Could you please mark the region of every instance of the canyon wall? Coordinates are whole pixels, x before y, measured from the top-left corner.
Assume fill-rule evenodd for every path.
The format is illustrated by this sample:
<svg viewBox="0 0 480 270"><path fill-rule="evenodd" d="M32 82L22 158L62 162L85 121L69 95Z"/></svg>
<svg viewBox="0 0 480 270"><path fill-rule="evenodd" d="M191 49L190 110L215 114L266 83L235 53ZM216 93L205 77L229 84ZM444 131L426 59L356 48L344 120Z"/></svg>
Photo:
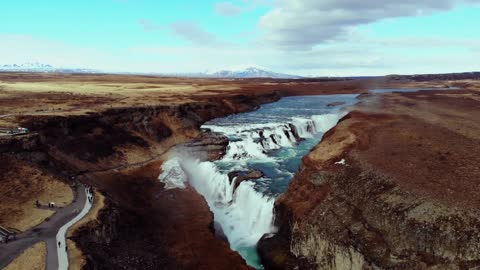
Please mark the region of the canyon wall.
<svg viewBox="0 0 480 270"><path fill-rule="evenodd" d="M275 206L276 225L280 228L277 234L264 236L260 242L258 248L266 269L478 269L480 265L480 194L477 189L480 179L480 156L480 118L478 93L469 91L453 94L441 93L427 94L423 93L391 94L384 97L374 96L364 98L361 105L341 120L339 124L325 135L321 143L304 158L302 167L290 185L288 191L277 200Z"/></svg>
<svg viewBox="0 0 480 270"><path fill-rule="evenodd" d="M183 104L120 108L82 115L63 116L19 116L21 125L30 129L30 136L5 139L0 142L0 151L11 158L23 159L54 169L66 179L75 178L92 185L106 196L106 207L100 212L99 217L74 233L73 239L86 257L85 269L250 269L239 254L230 250L227 243L215 237L213 217L204 198L191 188L180 190L166 190L158 179L161 164L165 154L174 146L193 140L200 135L200 127L205 121L230 114L254 110L262 104L278 100L280 96L274 92L257 95L232 95L199 100ZM221 139L215 147L198 139L190 146L201 152L203 146L207 145L206 153L211 158L220 155L225 144Z"/></svg>

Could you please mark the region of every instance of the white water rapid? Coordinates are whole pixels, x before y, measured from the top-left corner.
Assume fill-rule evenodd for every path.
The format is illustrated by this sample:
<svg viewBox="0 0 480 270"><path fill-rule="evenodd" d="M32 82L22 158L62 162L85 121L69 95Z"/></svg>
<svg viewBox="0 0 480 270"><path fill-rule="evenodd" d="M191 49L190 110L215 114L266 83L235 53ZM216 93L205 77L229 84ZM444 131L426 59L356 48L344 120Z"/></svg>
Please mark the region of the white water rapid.
<svg viewBox="0 0 480 270"><path fill-rule="evenodd" d="M187 153L180 153L162 165L163 173L159 176L159 180L165 183L167 188L180 188L185 187L186 182L197 190L206 200L214 215L215 220L221 227L231 246L235 250L246 247L254 247L261 237L265 234L276 232L273 223L273 207L275 198L261 193L254 188L254 183L250 181L244 181L235 189L235 178L231 183L226 173L221 173L214 162L201 162L189 157ZM294 118L288 123L278 123L249 125L238 127L215 126L207 125L203 127L236 138L231 140L227 148L227 152L223 159L228 161L258 159L269 159L268 155L270 151L286 147L292 147L297 143L316 134L325 132L336 124L343 114L330 114L316 115L309 118Z"/></svg>
<svg viewBox="0 0 480 270"><path fill-rule="evenodd" d="M310 118L293 117L290 123L262 124L250 125L242 127L230 127L210 125L202 126L215 132L223 133L228 136L238 138L230 142L227 148L227 152L223 160L241 160L258 159L262 160L269 159L267 155L269 151L292 146L304 139L310 138L319 133L323 133L335 126L339 119L343 117L344 113L315 115Z"/></svg>

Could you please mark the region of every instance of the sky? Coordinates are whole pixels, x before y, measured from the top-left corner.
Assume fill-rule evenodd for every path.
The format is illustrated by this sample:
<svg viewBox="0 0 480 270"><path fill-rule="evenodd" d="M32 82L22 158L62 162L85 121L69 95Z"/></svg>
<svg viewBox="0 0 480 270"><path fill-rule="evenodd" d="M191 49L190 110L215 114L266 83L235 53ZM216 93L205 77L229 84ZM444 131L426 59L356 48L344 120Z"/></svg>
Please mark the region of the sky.
<svg viewBox="0 0 480 270"><path fill-rule="evenodd" d="M233 0L229 1L199 0L17 0L1 2L0 7L0 64L38 62L53 65L57 67L88 68L114 72L188 73L259 67L279 72L309 76L355 76L480 71L480 0Z"/></svg>

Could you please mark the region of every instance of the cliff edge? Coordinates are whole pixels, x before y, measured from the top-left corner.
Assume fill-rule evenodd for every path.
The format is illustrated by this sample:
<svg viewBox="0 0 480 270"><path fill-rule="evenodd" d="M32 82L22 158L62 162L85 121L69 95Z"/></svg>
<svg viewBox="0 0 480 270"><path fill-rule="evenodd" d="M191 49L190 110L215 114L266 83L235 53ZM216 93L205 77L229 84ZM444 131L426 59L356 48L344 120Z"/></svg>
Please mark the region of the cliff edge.
<svg viewBox="0 0 480 270"><path fill-rule="evenodd" d="M480 193L477 187L480 182L480 94L473 90L406 93L394 93L381 96L371 95L363 97L361 102L331 130L324 137L321 142L304 158L302 167L287 190L275 203L276 225L280 228L277 234L263 236L258 248L266 269L477 269L480 265Z"/></svg>

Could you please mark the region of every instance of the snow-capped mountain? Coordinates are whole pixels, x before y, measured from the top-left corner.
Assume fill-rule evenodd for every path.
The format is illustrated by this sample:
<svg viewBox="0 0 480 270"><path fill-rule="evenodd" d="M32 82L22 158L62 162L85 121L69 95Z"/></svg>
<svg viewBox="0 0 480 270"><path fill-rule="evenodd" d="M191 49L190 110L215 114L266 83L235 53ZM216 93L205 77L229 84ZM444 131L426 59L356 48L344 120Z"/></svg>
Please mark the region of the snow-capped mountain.
<svg viewBox="0 0 480 270"><path fill-rule="evenodd" d="M148 75L171 76L177 77L196 78L227 78L236 79L249 78L266 78L289 79L298 79L303 77L296 75L285 74L268 71L264 69L253 67L237 70L223 70L215 72L210 72L184 73L141 73L129 72L124 74L135 74Z"/></svg>
<svg viewBox="0 0 480 270"><path fill-rule="evenodd" d="M301 76L286 74L272 72L267 70L255 67L244 68L246 69L234 70L226 70L210 73L166 73L122 72L113 72L120 74L142 74L166 76L191 77L204 78L271 78L294 79L302 78ZM0 65L0 72L29 72L60 73L101 73L101 71L81 68L69 68L57 67L47 64L36 62L29 63Z"/></svg>
<svg viewBox="0 0 480 270"><path fill-rule="evenodd" d="M34 71L53 71L54 69L53 65L38 63L39 62L35 62L33 63L13 64L0 65L0 70L5 71L27 71L25 72Z"/></svg>
<svg viewBox="0 0 480 270"><path fill-rule="evenodd" d="M10 64L0 65L0 72L43 72L50 73L48 72L69 73L98 73L98 71L89 69L79 68L63 68L55 67L51 65L37 62L30 62L32 63L14 64Z"/></svg>
<svg viewBox="0 0 480 270"><path fill-rule="evenodd" d="M279 78L292 79L301 78L301 76L287 74L277 73L254 67L244 69L240 70L224 70L216 72L210 74L211 77L222 78Z"/></svg>

